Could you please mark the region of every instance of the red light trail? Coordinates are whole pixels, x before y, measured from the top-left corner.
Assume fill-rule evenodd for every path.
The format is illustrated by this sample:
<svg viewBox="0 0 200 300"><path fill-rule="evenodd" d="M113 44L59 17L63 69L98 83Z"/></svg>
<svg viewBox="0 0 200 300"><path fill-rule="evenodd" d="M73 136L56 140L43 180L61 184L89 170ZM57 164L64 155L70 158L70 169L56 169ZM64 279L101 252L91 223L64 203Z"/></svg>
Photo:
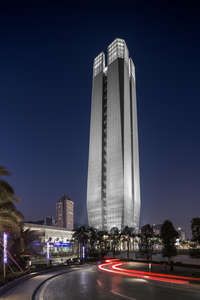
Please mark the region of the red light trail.
<svg viewBox="0 0 200 300"><path fill-rule="evenodd" d="M187 276L182 276L167 274L157 273L153 272L149 272L134 270L130 270L120 267L129 263L123 263L119 260L114 259L116 260L109 259L111 260L106 260L106 263L99 265L98 268L103 271L109 272L110 273L122 275L132 277L145 279L162 282L180 284L189 284L189 281L196 281L200 282L200 278L196 278Z"/></svg>

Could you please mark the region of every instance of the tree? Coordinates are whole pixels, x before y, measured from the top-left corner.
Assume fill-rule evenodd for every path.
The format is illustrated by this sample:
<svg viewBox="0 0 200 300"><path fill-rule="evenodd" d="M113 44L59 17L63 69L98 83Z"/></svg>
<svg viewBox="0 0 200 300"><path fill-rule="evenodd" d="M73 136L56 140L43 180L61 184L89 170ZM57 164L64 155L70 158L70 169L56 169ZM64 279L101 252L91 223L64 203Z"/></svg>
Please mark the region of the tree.
<svg viewBox="0 0 200 300"><path fill-rule="evenodd" d="M154 235L153 228L150 224L146 224L141 228L140 239L140 251L145 255L148 260L152 257L153 245L153 239Z"/></svg>
<svg viewBox="0 0 200 300"><path fill-rule="evenodd" d="M87 244L89 237L88 229L84 226L82 226L78 228L74 233L72 238L78 242L78 248L79 248L78 250L80 259L83 260L84 258L85 251L87 246Z"/></svg>
<svg viewBox="0 0 200 300"><path fill-rule="evenodd" d="M18 201L18 199L13 188L4 180L1 177L10 175L10 172L5 168L1 166L0 165L0 232L4 232L5 231L11 234L19 236L21 232L22 226L23 216L16 208L14 203Z"/></svg>
<svg viewBox="0 0 200 300"><path fill-rule="evenodd" d="M116 253L116 251L117 247L118 248L120 240L120 236L119 231L117 227L113 227L112 229L111 227L110 234L111 244L113 255L114 257Z"/></svg>
<svg viewBox="0 0 200 300"><path fill-rule="evenodd" d="M23 222L23 215L19 212L15 206L15 202L19 200L16 196L14 190L2 177L10 175L10 172L4 167L0 166L0 233L6 232L8 235L8 251L9 261L11 261L21 269L19 265L16 260L20 257L16 255L21 251L21 243L16 247L14 248L15 241L20 239L22 230ZM2 246L2 239L0 243ZM15 253L15 258L13 257ZM2 234L1 237L2 238Z"/></svg>
<svg viewBox="0 0 200 300"><path fill-rule="evenodd" d="M130 243L131 237L135 237L135 232L134 228L126 226L125 226L121 233L122 240L126 242L127 244L127 258L129 258L130 248Z"/></svg>
<svg viewBox="0 0 200 300"><path fill-rule="evenodd" d="M170 261L172 256L176 256L177 254L177 250L175 245L177 237L179 236L177 231L175 229L171 221L167 220L162 224L161 229L160 236L162 241L163 247L163 255L164 257L168 257L169 262Z"/></svg>
<svg viewBox="0 0 200 300"><path fill-rule="evenodd" d="M4 176L9 176L10 174L10 173L5 167L1 166L0 165L0 202L1 204L10 202L13 203L18 201L18 198L16 197L14 189L4 180L1 177Z"/></svg>
<svg viewBox="0 0 200 300"><path fill-rule="evenodd" d="M89 250L89 255L91 256L95 256L97 254L96 247L95 248L97 241L97 236L98 238L97 231L95 228L91 227L90 226L87 230L88 234Z"/></svg>
<svg viewBox="0 0 200 300"><path fill-rule="evenodd" d="M191 222L192 238L193 241L199 243L200 245L200 217L195 217L197 218L193 218Z"/></svg>
<svg viewBox="0 0 200 300"><path fill-rule="evenodd" d="M22 227L23 216L16 208L12 202L10 202L5 203L0 203L0 232L6 232L11 234L11 235L19 237L21 233Z"/></svg>
<svg viewBox="0 0 200 300"><path fill-rule="evenodd" d="M110 249L108 243L109 245L109 235L107 231L99 230L101 231L97 231L97 236L98 248L100 252L100 255L101 257L105 255Z"/></svg>

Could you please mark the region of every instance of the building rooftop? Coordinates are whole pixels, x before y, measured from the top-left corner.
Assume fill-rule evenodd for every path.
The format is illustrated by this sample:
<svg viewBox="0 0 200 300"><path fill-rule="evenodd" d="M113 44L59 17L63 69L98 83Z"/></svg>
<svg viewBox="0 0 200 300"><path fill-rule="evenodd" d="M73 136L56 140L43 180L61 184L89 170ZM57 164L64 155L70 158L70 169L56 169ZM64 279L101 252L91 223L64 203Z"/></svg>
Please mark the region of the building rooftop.
<svg viewBox="0 0 200 300"><path fill-rule="evenodd" d="M68 200L72 201L72 200L68 195L64 194L57 202L60 202L64 200Z"/></svg>
<svg viewBox="0 0 200 300"><path fill-rule="evenodd" d="M36 229L36 228L45 229L43 230L47 229L52 230L56 230L61 231L61 230L63 231L72 232L71 230L67 230L66 228L54 226L44 225L32 223L28 222L30 223L24 223L24 226L27 227L32 227Z"/></svg>

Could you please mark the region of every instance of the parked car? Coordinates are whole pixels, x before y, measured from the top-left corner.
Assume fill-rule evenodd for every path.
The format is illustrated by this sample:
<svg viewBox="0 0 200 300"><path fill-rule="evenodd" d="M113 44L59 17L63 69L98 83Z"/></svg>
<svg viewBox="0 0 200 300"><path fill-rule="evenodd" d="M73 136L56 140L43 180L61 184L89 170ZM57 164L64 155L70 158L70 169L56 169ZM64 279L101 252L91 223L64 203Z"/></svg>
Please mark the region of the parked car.
<svg viewBox="0 0 200 300"><path fill-rule="evenodd" d="M67 265L71 265L73 263L72 258L70 258L66 260L64 264Z"/></svg>
<svg viewBox="0 0 200 300"><path fill-rule="evenodd" d="M72 258L72 264L80 265L79 264L81 263L80 259L76 257L77 258Z"/></svg>

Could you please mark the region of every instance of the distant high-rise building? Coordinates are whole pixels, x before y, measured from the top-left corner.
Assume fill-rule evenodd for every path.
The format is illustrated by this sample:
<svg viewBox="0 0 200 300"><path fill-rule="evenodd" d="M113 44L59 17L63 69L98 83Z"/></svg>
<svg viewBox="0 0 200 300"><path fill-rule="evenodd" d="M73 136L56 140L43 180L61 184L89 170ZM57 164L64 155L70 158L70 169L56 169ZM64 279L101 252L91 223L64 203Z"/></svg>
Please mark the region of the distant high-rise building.
<svg viewBox="0 0 200 300"><path fill-rule="evenodd" d="M26 221L26 223L35 224L40 225L44 225L44 219L40 219L42 220L34 220L36 221L32 220Z"/></svg>
<svg viewBox="0 0 200 300"><path fill-rule="evenodd" d="M57 201L56 206L56 224L58 227L62 227L67 229L69 230L73 230L74 226L74 203L70 198L65 195L64 195Z"/></svg>
<svg viewBox="0 0 200 300"><path fill-rule="evenodd" d="M55 220L53 216L45 216L44 219L44 225L50 226L54 226L55 224Z"/></svg>
<svg viewBox="0 0 200 300"><path fill-rule="evenodd" d="M185 241L186 239L186 235L184 230L180 227L179 228L178 226L177 231L179 235L179 237L181 241Z"/></svg>
<svg viewBox="0 0 200 300"><path fill-rule="evenodd" d="M33 221L28 221L27 223L33 224L44 225L51 226L55 226L55 220L53 216L45 216L44 219Z"/></svg>
<svg viewBox="0 0 200 300"><path fill-rule="evenodd" d="M88 171L87 194L87 206L89 225L101 229L109 230L113 227L118 227L120 230L126 226L138 228L140 215L140 189L139 166L138 140L137 117L135 68L132 60L129 58L128 49L124 40L120 39L115 39L108 47L107 67L105 64L105 56L103 52L94 59L93 72L92 103L91 110L90 137Z"/></svg>

